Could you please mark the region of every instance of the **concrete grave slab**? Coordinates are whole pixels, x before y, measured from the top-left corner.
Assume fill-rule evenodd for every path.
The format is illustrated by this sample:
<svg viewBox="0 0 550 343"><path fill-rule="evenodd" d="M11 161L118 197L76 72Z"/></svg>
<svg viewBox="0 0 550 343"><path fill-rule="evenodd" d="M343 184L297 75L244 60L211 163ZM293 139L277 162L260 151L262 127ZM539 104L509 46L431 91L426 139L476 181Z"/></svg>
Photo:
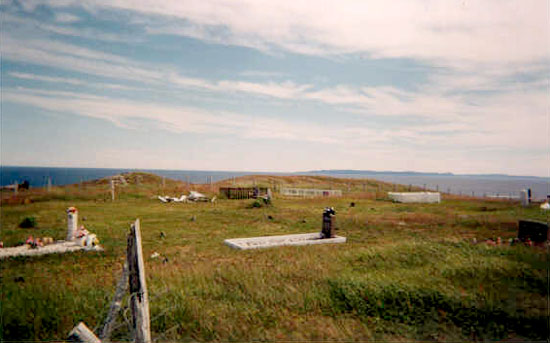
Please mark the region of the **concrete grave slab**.
<svg viewBox="0 0 550 343"><path fill-rule="evenodd" d="M339 236L335 236L332 238L328 238L322 239L320 233L309 233L305 234L293 234L289 235L267 236L244 238L226 239L223 243L235 249L243 250L275 247L280 246L298 246L320 244L346 243L346 237Z"/></svg>

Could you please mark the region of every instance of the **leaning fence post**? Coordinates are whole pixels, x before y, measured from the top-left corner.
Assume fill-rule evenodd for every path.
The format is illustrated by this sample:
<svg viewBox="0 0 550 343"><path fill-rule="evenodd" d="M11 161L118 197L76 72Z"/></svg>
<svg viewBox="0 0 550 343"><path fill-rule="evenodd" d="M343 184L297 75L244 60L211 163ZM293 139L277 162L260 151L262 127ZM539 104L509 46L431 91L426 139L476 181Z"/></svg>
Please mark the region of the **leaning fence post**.
<svg viewBox="0 0 550 343"><path fill-rule="evenodd" d="M87 343L102 343L87 326L81 321L78 325L73 328L69 334L68 341L72 342Z"/></svg>
<svg viewBox="0 0 550 343"><path fill-rule="evenodd" d="M128 263L124 262L122 275L118 282L113 300L109 312L103 326L103 328L99 338L103 341L108 341L113 330L116 318L121 308L123 298L128 288L128 277L129 272Z"/></svg>
<svg viewBox="0 0 550 343"><path fill-rule="evenodd" d="M129 271L129 290L131 295L130 300L131 307L135 332L135 343L151 343L150 326L150 318L144 264L141 241L140 226L139 218L131 227L130 233L128 237L127 260Z"/></svg>

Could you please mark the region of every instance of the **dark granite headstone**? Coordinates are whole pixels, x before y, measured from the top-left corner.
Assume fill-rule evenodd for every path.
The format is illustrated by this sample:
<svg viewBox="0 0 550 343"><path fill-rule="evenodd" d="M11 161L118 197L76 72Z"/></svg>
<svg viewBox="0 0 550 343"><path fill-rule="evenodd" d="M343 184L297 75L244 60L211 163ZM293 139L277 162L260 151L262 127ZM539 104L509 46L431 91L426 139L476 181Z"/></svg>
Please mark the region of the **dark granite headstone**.
<svg viewBox="0 0 550 343"><path fill-rule="evenodd" d="M330 208L326 207L323 213L322 232L321 230L322 238L331 238L334 236L334 232L332 232L336 229L335 214L334 208Z"/></svg>
<svg viewBox="0 0 550 343"><path fill-rule="evenodd" d="M518 237L520 241L526 241L528 238L532 241L536 243L541 243L550 240L550 229L548 224L540 221L528 220L519 220Z"/></svg>

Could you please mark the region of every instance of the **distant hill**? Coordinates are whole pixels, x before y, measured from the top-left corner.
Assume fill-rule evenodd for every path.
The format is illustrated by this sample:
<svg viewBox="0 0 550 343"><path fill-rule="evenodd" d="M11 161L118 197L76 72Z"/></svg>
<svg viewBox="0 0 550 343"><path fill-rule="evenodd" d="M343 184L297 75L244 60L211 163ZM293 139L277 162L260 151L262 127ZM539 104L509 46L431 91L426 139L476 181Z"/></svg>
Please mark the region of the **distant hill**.
<svg viewBox="0 0 550 343"><path fill-rule="evenodd" d="M323 175L340 176L346 175L361 176L391 175L406 176L448 176L465 177L488 178L522 178L545 179L547 178L532 176L519 176L503 174L456 174L448 172L444 173L417 172L413 171L384 171L362 170L314 170L312 171L299 172L295 174Z"/></svg>

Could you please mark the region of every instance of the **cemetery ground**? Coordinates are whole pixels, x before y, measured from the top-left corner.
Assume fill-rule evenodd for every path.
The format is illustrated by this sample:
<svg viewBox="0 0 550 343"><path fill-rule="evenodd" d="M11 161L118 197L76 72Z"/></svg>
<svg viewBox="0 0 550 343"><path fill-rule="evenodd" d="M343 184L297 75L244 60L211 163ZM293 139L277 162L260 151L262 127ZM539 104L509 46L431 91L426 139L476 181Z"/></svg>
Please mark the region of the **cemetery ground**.
<svg viewBox="0 0 550 343"><path fill-rule="evenodd" d="M109 308L125 257L127 235L130 225L136 218L140 219L151 315L152 340L246 341L251 340L385 340L399 341L431 340L446 341L498 339L543 340L547 338L547 251L544 247L474 244L470 240L501 237L503 241L517 236L517 219L549 220L536 205L525 209L515 202L443 195L441 204L396 204L387 199L386 191L406 189L382 182L321 177L292 177L250 176L234 180L238 184L280 186L343 189L344 196L336 198L282 198L275 192L272 206L252 207L253 200L218 199L215 203L161 203L155 196L161 194L177 196L191 189L213 196L218 185L231 185L232 181L188 187L185 183L144 174L127 175L128 184L116 188L116 200L112 203L108 180L54 188L49 192L39 188L2 196L0 240L8 247L24 241L29 235L64 239L67 229L65 208L75 205L79 211L79 223L98 236L104 251L12 258L1 261L1 340L63 340L79 321L96 330L101 326ZM284 234L319 232L321 228L321 213L327 205L335 208L339 235L347 237L346 244L288 247L241 251L223 245L223 239ZM112 338L124 340L130 337L123 318ZM18 228L23 218L33 216L37 227Z"/></svg>

